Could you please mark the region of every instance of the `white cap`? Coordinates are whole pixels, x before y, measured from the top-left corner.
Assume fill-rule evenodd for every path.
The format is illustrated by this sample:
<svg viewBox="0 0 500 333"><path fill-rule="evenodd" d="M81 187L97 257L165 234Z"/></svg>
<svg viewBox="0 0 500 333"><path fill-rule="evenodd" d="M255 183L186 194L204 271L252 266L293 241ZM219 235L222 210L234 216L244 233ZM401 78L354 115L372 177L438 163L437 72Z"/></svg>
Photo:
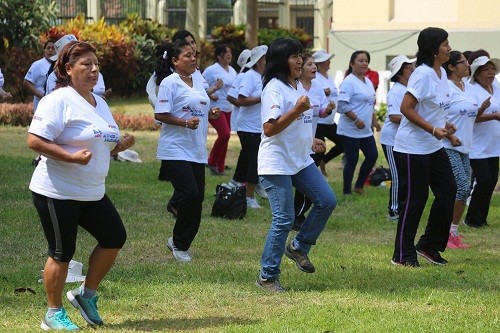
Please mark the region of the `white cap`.
<svg viewBox="0 0 500 333"><path fill-rule="evenodd" d="M240 54L237 60L237 63L240 68L241 68L240 71L241 72L247 63L251 55L251 50L247 49L244 49Z"/></svg>
<svg viewBox="0 0 500 333"><path fill-rule="evenodd" d="M261 58L266 55L268 48L266 45L259 45L251 50L251 53L250 60L246 65L245 67L250 68L252 68L255 63Z"/></svg>
<svg viewBox="0 0 500 333"><path fill-rule="evenodd" d="M403 64L408 63L408 64L412 63L416 61L416 59L409 59L407 56L403 55L399 55L395 57L389 62L388 67L391 72L389 79L390 79L396 75L399 71L403 65Z"/></svg>
<svg viewBox="0 0 500 333"><path fill-rule="evenodd" d="M329 53L325 50L323 49L317 50L319 51L314 52L312 56L315 63L319 63L324 62L331 59L335 56L333 53Z"/></svg>
<svg viewBox="0 0 500 333"><path fill-rule="evenodd" d="M474 84L475 80L474 76L478 68L490 62L495 66L495 75L499 73L500 71L500 59L494 58L490 59L486 56L482 56L475 59L470 66L470 68L471 72L469 82Z"/></svg>
<svg viewBox="0 0 500 333"><path fill-rule="evenodd" d="M117 160L123 162L125 162L130 161L128 162L142 163L142 161L139 156L139 155L136 151L128 149L124 151L118 153Z"/></svg>
<svg viewBox="0 0 500 333"><path fill-rule="evenodd" d="M60 52L69 42L73 41L77 41L77 39L73 34L69 34L62 37L56 42L54 44L56 54L54 56L50 57L50 60L55 61L56 61Z"/></svg>

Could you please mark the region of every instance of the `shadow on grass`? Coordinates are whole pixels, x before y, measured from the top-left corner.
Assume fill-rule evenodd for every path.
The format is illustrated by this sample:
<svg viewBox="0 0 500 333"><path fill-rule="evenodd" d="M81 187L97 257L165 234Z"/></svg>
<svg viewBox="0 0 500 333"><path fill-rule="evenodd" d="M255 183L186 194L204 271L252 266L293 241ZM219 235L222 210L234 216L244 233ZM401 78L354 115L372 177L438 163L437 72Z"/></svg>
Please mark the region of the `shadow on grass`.
<svg viewBox="0 0 500 333"><path fill-rule="evenodd" d="M216 327L220 327L228 325L248 325L257 323L259 321L232 317L206 317L202 318L167 318L151 319L129 320L125 320L123 323L117 324L106 325L106 328L115 329L138 329L145 332L164 331L182 331L201 330Z"/></svg>

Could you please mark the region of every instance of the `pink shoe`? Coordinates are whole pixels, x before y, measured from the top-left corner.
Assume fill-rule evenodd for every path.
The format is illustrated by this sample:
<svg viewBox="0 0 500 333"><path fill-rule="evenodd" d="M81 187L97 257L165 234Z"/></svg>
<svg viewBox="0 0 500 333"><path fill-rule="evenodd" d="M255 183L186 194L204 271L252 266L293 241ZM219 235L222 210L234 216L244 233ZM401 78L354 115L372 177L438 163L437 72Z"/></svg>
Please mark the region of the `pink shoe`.
<svg viewBox="0 0 500 333"><path fill-rule="evenodd" d="M449 234L449 237L446 248L449 249L456 249L458 248L454 241L454 236L451 234Z"/></svg>
<svg viewBox="0 0 500 333"><path fill-rule="evenodd" d="M450 242L454 244L455 247L450 247L450 249L454 248L461 249L466 249L470 247L470 245L463 243L460 236L455 236L451 234L449 235L448 244L450 243Z"/></svg>

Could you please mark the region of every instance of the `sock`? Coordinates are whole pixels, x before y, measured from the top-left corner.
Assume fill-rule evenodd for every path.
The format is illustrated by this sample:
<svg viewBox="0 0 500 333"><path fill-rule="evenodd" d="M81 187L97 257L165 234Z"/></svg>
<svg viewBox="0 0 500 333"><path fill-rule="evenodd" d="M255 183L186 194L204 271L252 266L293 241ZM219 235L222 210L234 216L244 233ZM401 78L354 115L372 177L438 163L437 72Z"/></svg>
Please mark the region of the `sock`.
<svg viewBox="0 0 500 333"><path fill-rule="evenodd" d="M63 308L61 307L48 307L47 314L46 312L47 316L47 317L51 317L54 316L56 312L60 311Z"/></svg>
<svg viewBox="0 0 500 333"><path fill-rule="evenodd" d="M295 238L294 238L291 243L291 246L292 250L297 251L298 247L298 246L296 242Z"/></svg>
<svg viewBox="0 0 500 333"><path fill-rule="evenodd" d="M453 236L457 237L458 235L458 225L456 224L451 224L450 228L450 232Z"/></svg>
<svg viewBox="0 0 500 333"><path fill-rule="evenodd" d="M96 290L91 289L84 286L83 285L83 292L81 287L80 289L80 292L82 297L87 299L91 299L92 297L96 295Z"/></svg>

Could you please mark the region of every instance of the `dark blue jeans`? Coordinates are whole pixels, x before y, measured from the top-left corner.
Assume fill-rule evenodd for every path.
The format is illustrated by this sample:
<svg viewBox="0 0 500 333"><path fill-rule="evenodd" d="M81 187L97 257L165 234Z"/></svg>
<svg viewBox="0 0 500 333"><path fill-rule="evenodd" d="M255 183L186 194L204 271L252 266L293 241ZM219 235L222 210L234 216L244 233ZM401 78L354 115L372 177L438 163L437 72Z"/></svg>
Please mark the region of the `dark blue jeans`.
<svg viewBox="0 0 500 333"><path fill-rule="evenodd" d="M359 156L359 150L361 150L365 157L365 159L361 165L357 179L355 183L355 188L363 188L364 183L375 164L378 157L378 153L374 137L372 136L364 138L353 138L345 136L341 136L343 146L346 159L346 163L343 170L343 194L350 194L352 191L352 183L354 172L358 162Z"/></svg>

